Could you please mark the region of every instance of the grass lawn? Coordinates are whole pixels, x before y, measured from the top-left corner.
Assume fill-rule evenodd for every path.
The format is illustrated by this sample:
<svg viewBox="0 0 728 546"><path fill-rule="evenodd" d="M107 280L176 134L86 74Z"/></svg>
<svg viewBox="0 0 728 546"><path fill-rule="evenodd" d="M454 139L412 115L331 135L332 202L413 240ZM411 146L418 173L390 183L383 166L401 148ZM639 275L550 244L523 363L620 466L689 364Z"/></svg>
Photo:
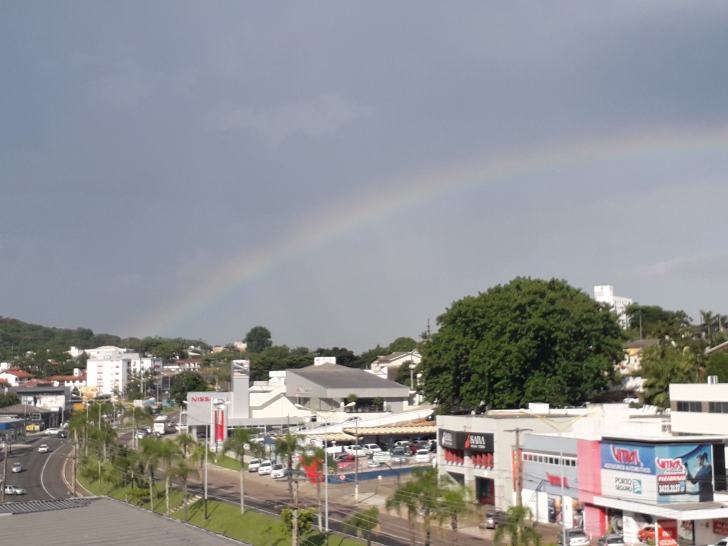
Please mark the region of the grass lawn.
<svg viewBox="0 0 728 546"><path fill-rule="evenodd" d="M233 458L228 457L223 454L215 459L214 464L226 468L238 471L240 470L240 464L238 460ZM245 467L247 471L247 463L245 463Z"/></svg>
<svg viewBox="0 0 728 546"><path fill-rule="evenodd" d="M127 497L127 493L123 487L118 487L109 486L107 495L107 489L106 484L96 481L91 481L79 475L78 479L79 483L90 492L98 496L107 496L120 500L125 501ZM164 483L155 485L155 490L157 494L155 501L154 511L158 513L166 513L166 500L164 492ZM148 510L152 509L148 498L148 489L139 492L146 501L135 503L135 487L130 487L128 491L128 498L130 503L137 505ZM183 492L171 488L170 493L170 508L172 512L183 503Z"/></svg>
<svg viewBox="0 0 728 546"><path fill-rule="evenodd" d="M284 533L281 520L271 516L248 511L241 516L239 506L235 506L208 500L208 523L204 522L204 504L201 499L188 507L189 523L232 538L250 543L256 546L291 546L291 537ZM311 531L304 536L307 546L315 545L319 546L325 543L324 535L315 531ZM330 546L361 546L361 542L333 535L330 539ZM184 510L180 509L171 516L184 520Z"/></svg>

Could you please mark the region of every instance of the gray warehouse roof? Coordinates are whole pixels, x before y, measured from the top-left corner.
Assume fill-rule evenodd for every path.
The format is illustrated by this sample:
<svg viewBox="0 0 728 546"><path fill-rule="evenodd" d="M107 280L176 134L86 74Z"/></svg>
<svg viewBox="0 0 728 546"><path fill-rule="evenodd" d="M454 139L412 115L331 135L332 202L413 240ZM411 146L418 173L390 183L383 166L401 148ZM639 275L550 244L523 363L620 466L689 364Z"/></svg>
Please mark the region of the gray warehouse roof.
<svg viewBox="0 0 728 546"><path fill-rule="evenodd" d="M384 389L395 389L408 391L408 387L392 381L384 379L366 371L361 369L351 368L334 364L328 363L326 364L309 366L305 368L294 370L287 370L288 373L295 374L300 376L327 389L346 388L352 388L365 389L369 388Z"/></svg>

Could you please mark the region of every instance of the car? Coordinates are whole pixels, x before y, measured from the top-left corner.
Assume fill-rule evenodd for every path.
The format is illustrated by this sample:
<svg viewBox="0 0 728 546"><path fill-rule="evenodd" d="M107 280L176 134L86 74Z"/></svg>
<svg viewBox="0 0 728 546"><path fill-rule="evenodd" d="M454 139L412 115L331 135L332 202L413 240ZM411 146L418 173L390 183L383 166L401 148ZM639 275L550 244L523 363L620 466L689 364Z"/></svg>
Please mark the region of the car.
<svg viewBox="0 0 728 546"><path fill-rule="evenodd" d="M429 463L430 461L430 454L429 449L421 449L416 452L415 457L415 462L420 463Z"/></svg>
<svg viewBox="0 0 728 546"><path fill-rule="evenodd" d="M258 474L262 476L263 475L270 475L272 470L272 462L268 459L261 461L259 468L258 469Z"/></svg>
<svg viewBox="0 0 728 546"><path fill-rule="evenodd" d="M377 468L381 466L382 466L383 463L377 462L372 459L370 459L367 464L369 468Z"/></svg>
<svg viewBox="0 0 728 546"><path fill-rule="evenodd" d="M340 463L351 463L356 462L357 458L354 454L350 454L346 453L348 454L344 454L336 460Z"/></svg>
<svg viewBox="0 0 728 546"><path fill-rule="evenodd" d="M565 532L565 541L564 538L564 532L558 533L556 542L561 546L585 546L590 544L589 538L582 529L567 529Z"/></svg>
<svg viewBox="0 0 728 546"><path fill-rule="evenodd" d="M141 439L146 437L147 435L146 431L142 429L139 429L137 432L137 439Z"/></svg>
<svg viewBox="0 0 728 546"><path fill-rule="evenodd" d="M399 448L405 449L406 448L410 445L411 441L409 440L402 440L394 443L394 450L398 449Z"/></svg>
<svg viewBox="0 0 728 546"><path fill-rule="evenodd" d="M362 448L363 447L351 446L344 446L344 449L347 454L355 455L358 457L367 457L368 455L367 451Z"/></svg>
<svg viewBox="0 0 728 546"><path fill-rule="evenodd" d="M598 546L624 546L624 537L621 535L613 533L605 533L598 541Z"/></svg>
<svg viewBox="0 0 728 546"><path fill-rule="evenodd" d="M637 534L638 538L641 542L646 542L649 540L655 541L655 528L652 524L644 528L639 530Z"/></svg>
<svg viewBox="0 0 728 546"><path fill-rule="evenodd" d="M409 449L400 448L396 448L392 451L391 460L394 462L407 462L413 454Z"/></svg>
<svg viewBox="0 0 728 546"><path fill-rule="evenodd" d="M502 511L488 511L486 514L486 519L485 524L488 529L497 529L498 527L507 523L507 516L506 512Z"/></svg>
<svg viewBox="0 0 728 546"><path fill-rule="evenodd" d="M720 540L713 544L707 545L710 546L728 546L728 537L724 537L724 538Z"/></svg>
<svg viewBox="0 0 728 546"><path fill-rule="evenodd" d="M45 430L44 434L50 436L57 436L60 430L59 428L49 428Z"/></svg>
<svg viewBox="0 0 728 546"><path fill-rule="evenodd" d="M408 447L410 451L414 454L418 451L422 449L429 449L429 445L430 445L428 441L420 440L418 441L414 441L410 443Z"/></svg>
<svg viewBox="0 0 728 546"><path fill-rule="evenodd" d="M270 474L271 478L275 479L284 478L286 469L283 464L278 463L273 465Z"/></svg>
<svg viewBox="0 0 728 546"><path fill-rule="evenodd" d="M8 495L21 495L26 494L26 490L21 487L18 487L9 484L5 486L5 494Z"/></svg>
<svg viewBox="0 0 728 546"><path fill-rule="evenodd" d="M47 444L40 444L38 448L38 453L47 453L49 450L49 448Z"/></svg>
<svg viewBox="0 0 728 546"><path fill-rule="evenodd" d="M248 468L249 472L257 472L261 464L261 460L257 458L254 458L250 460L248 464Z"/></svg>
<svg viewBox="0 0 728 546"><path fill-rule="evenodd" d="M14 464L13 462L11 469L13 473L18 473L22 472L22 464L19 462L15 462Z"/></svg>
<svg viewBox="0 0 728 546"><path fill-rule="evenodd" d="M380 452L382 451L381 447L377 444L364 444L360 447L368 454L366 455L371 455L375 452Z"/></svg>
<svg viewBox="0 0 728 546"><path fill-rule="evenodd" d="M62 430L58 432L57 436L60 438L66 438L68 437L68 433L67 430Z"/></svg>

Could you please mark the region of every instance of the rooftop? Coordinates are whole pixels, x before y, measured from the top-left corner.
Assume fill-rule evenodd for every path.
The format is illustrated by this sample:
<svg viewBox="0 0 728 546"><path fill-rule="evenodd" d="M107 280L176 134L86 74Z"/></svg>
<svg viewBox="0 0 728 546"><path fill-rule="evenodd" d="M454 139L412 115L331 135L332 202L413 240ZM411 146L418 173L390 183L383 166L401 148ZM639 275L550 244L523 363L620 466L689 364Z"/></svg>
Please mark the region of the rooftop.
<svg viewBox="0 0 728 546"><path fill-rule="evenodd" d="M350 368L335 364L328 363L326 364L309 366L305 368L293 370L286 370L290 373L298 375L315 383L325 388L348 388L352 387L361 388L402 389L408 390L408 387L392 381L384 379L362 369Z"/></svg>

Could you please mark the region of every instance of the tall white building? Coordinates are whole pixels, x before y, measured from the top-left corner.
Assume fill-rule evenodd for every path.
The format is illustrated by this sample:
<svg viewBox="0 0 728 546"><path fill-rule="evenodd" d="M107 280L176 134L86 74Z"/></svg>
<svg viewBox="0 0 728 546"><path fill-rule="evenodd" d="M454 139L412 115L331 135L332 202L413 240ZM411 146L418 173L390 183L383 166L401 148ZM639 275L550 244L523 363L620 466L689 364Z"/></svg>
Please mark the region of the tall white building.
<svg viewBox="0 0 728 546"><path fill-rule="evenodd" d="M628 325L628 319L626 315L626 311L627 307L633 304L633 300L629 298L615 296L613 286L609 285L598 285L594 287L594 297L597 302L608 304L616 314L621 327L626 329Z"/></svg>
<svg viewBox="0 0 728 546"><path fill-rule="evenodd" d="M139 353L125 352L120 350L112 352L99 354L87 361L87 387L97 387L100 394L114 394L114 392L123 393L129 379L137 374L151 370L155 373L162 370L163 363L162 359L144 356Z"/></svg>

